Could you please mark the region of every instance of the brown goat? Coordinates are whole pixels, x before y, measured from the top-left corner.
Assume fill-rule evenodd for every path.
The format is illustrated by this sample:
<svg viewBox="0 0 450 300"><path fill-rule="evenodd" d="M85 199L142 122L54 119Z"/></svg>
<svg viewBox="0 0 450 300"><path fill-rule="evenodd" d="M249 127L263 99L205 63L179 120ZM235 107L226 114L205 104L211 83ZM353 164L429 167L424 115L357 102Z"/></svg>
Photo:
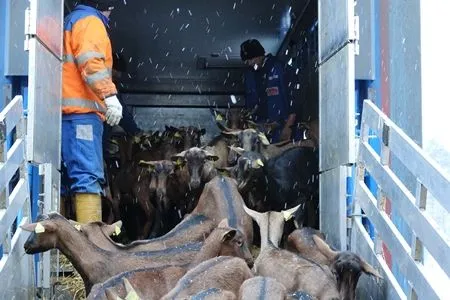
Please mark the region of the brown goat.
<svg viewBox="0 0 450 300"><path fill-rule="evenodd" d="M165 300L185 299L206 289L215 288L232 292L233 294L237 295L240 287L244 281L254 276L244 260L240 258L227 256L220 256L203 262L196 267L187 272L178 282L176 286L167 294L161 300Z"/></svg>
<svg viewBox="0 0 450 300"><path fill-rule="evenodd" d="M283 283L289 293L293 293L297 291L304 291L319 299L339 299L339 294L335 277L327 266L322 266L314 262L304 258L289 251L277 248L283 231L284 221L291 216L273 212L267 213L260 213L249 209L245 207L246 212L256 221L260 228L261 234L261 252L255 261L254 270L259 276L271 277Z"/></svg>
<svg viewBox="0 0 450 300"><path fill-rule="evenodd" d="M218 222L226 217L231 227L236 228L242 231L246 237L248 244L252 244L253 240L253 225L251 217L243 210L244 201L238 190L236 180L225 176L216 176L206 184L200 197L198 204L191 214L201 214L206 216L213 221Z"/></svg>
<svg viewBox="0 0 450 300"><path fill-rule="evenodd" d="M241 285L239 293L239 299L244 300L284 300L286 297L287 291L283 284L282 284L275 279L274 278L258 276L247 280Z"/></svg>
<svg viewBox="0 0 450 300"><path fill-rule="evenodd" d="M188 299L191 300L200 300L198 299L205 300L236 300L237 298L235 294L233 292L220 289L216 288L211 288L200 291L196 294L189 297Z"/></svg>
<svg viewBox="0 0 450 300"><path fill-rule="evenodd" d="M287 249L292 252L301 254L302 256L315 262L322 265L328 265L329 261L327 257L319 251L313 239L313 235L318 235L323 239L326 237L320 231L309 227L305 227L300 229L295 230L288 236L287 243Z"/></svg>
<svg viewBox="0 0 450 300"><path fill-rule="evenodd" d="M108 289L110 294L114 291L116 295L123 295L124 291L122 283L122 279L127 279L130 283L136 293L145 299L158 299L170 289L174 287L176 283L175 279L184 275L187 270L212 257L225 255L241 257L245 260L248 265L253 266L253 260L247 244L241 232L235 229L227 227L228 225L225 218L205 241L204 245L193 260L189 264L176 268L172 268L173 273L161 268L150 268L123 273L108 280L102 284L98 284L92 292L89 299L105 299L98 296L106 294ZM148 286L148 282L152 282L152 285Z"/></svg>
<svg viewBox="0 0 450 300"><path fill-rule="evenodd" d="M253 227L252 220L248 214L243 210L243 201L242 197L237 190L237 184L235 180L228 177L218 176L206 184L196 207L192 213L185 216L182 222L165 235L161 237L153 239L135 241L127 245L117 244L109 238L110 234L107 233L109 227L104 227L101 222L96 222L81 226L83 233L93 242L101 248L111 251L131 251L129 252L164 250L169 247L175 247L180 244L191 243L204 240L219 223L223 219L228 218L231 227L236 228L243 232L249 244L253 242Z"/></svg>
<svg viewBox="0 0 450 300"><path fill-rule="evenodd" d="M32 233L23 246L27 254L33 254L47 251L56 248L60 250L71 262L80 274L84 282L85 286L86 294L88 294L92 286L122 272L129 271L144 267L157 267L169 264L174 266L179 265L185 265L187 262L210 258L221 254L222 249L225 253L230 253L230 246L223 247L225 248L208 246L206 242L223 244L230 241L235 242L237 230L232 229L228 230L231 234L223 234L228 238L217 241L214 237L205 241L206 248L198 253L198 250L202 247L202 243L194 243L166 249L161 251L129 253L123 252L112 252L101 249L96 246L91 242L63 217L57 213L50 213L52 214L39 216L37 223L23 225L21 229L32 232ZM215 253L212 251L220 251Z"/></svg>

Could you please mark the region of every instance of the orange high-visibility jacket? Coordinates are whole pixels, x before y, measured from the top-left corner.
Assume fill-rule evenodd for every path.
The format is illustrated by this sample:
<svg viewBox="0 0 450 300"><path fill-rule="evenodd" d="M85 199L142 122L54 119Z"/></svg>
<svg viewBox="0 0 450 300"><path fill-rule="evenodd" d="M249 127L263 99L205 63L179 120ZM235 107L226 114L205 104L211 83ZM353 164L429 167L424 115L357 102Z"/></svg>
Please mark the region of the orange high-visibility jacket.
<svg viewBox="0 0 450 300"><path fill-rule="evenodd" d="M110 40L105 27L109 20L97 10L91 7L83 5L79 5L65 18L64 25L64 52L63 75L62 81L63 89L62 110L63 114L74 114L94 112L98 113L104 120L104 114L106 110L104 99L109 96L117 94L117 90L112 80L112 52Z"/></svg>

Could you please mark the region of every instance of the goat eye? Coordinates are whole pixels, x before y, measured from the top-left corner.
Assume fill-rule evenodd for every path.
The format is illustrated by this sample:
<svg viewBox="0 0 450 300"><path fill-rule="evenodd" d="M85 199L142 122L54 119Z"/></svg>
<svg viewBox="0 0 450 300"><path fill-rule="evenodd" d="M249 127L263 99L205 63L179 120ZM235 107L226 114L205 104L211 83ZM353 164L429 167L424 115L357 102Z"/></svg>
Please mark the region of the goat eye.
<svg viewBox="0 0 450 300"><path fill-rule="evenodd" d="M237 241L237 245L240 247L244 246L243 245L243 242L241 241Z"/></svg>

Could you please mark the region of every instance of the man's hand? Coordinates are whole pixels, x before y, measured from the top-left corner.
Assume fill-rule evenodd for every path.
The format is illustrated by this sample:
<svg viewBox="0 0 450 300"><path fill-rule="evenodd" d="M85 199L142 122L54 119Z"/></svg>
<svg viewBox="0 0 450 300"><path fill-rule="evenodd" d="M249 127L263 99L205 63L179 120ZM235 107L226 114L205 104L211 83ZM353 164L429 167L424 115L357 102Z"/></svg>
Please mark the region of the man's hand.
<svg viewBox="0 0 450 300"><path fill-rule="evenodd" d="M283 129L281 132L280 137L280 141L290 140L291 139L292 131L291 127L295 124L296 116L296 114L290 114L288 117L288 119L285 124Z"/></svg>
<svg viewBox="0 0 450 300"><path fill-rule="evenodd" d="M283 141L290 140L292 133L292 128L291 130L290 126L285 126L281 132L280 137L280 142Z"/></svg>
<svg viewBox="0 0 450 300"><path fill-rule="evenodd" d="M111 126L113 126L118 125L122 117L122 106L119 101L116 95L108 97L104 100L107 108L106 114L105 115L107 124Z"/></svg>

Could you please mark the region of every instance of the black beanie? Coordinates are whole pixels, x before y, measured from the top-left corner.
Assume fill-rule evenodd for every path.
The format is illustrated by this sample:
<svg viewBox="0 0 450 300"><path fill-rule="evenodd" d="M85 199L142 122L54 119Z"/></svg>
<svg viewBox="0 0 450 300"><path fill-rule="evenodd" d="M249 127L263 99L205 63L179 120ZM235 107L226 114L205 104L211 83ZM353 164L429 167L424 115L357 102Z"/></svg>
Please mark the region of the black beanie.
<svg viewBox="0 0 450 300"><path fill-rule="evenodd" d="M99 10L100 11L108 11L113 10L115 5L118 1L116 0L80 0L81 4L87 5L95 8Z"/></svg>
<svg viewBox="0 0 450 300"><path fill-rule="evenodd" d="M243 61L255 58L255 57L264 56L265 54L265 50L259 41L255 39L251 39L246 41L241 44L241 49L240 54Z"/></svg>

